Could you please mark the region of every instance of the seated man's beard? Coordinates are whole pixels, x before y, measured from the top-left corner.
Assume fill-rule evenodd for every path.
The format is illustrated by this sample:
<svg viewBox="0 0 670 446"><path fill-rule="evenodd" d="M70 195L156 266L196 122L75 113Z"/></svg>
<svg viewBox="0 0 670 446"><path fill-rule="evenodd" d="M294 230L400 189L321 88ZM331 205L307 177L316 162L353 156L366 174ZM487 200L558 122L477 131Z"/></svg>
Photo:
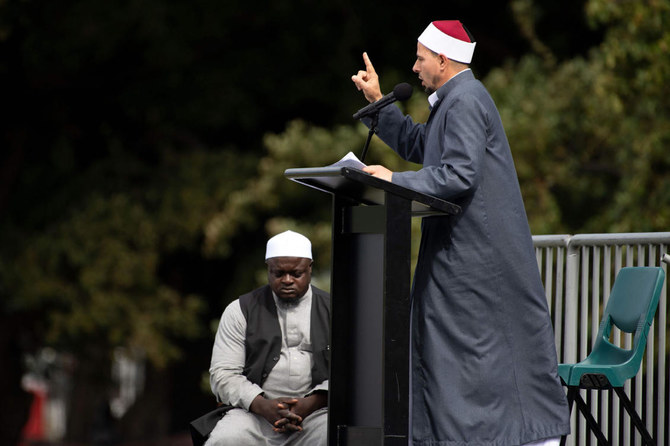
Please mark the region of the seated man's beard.
<svg viewBox="0 0 670 446"><path fill-rule="evenodd" d="M304 294L298 298L284 298L278 295L278 304L283 307L292 307L297 305L301 300L304 296Z"/></svg>

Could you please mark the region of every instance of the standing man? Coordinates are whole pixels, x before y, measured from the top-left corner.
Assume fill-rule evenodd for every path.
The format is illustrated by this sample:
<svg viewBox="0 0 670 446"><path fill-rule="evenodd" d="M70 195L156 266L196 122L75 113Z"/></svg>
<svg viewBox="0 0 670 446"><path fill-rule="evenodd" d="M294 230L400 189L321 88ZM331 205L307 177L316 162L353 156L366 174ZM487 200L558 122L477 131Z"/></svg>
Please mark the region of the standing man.
<svg viewBox="0 0 670 446"><path fill-rule="evenodd" d="M210 384L218 401L233 406L217 424L206 442L206 446L327 446L327 401L329 362L330 297L327 293L311 285L312 257L310 241L302 235L291 231L287 231L273 237L267 242L266 259L268 274L268 284L242 296L230 304L223 313L215 339L210 369Z"/></svg>
<svg viewBox="0 0 670 446"><path fill-rule="evenodd" d="M373 176L456 203L463 209L461 215L428 217L422 220L422 236L412 295L411 416L410 425L411 445L474 445L505 446L533 444L558 445L560 436L569 432L569 413L565 395L559 380L553 331L510 148L495 104L484 86L476 79L469 67L476 44L459 21L433 21L418 38L415 71L429 95L431 111L426 124L416 123L396 107L381 108L377 135L404 159L424 165L419 171L392 172L381 166L368 166L364 170ZM367 54L363 54L365 68L351 78L371 103L382 98L377 74Z"/></svg>

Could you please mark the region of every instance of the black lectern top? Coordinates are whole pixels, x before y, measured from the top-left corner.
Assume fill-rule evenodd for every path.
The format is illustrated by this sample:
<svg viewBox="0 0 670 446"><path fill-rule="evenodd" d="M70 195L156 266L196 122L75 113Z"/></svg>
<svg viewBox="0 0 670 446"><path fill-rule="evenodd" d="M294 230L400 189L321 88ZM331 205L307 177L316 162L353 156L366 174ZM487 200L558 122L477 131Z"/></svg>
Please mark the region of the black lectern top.
<svg viewBox="0 0 670 446"><path fill-rule="evenodd" d="M436 197L418 192L372 176L358 169L349 167L330 167L298 168L287 169L284 174L288 178L294 181L316 189L350 199L358 203L370 205L383 205L385 201L384 196L386 192L393 194L412 201L412 215L421 216L453 214L458 214L462 210L459 206Z"/></svg>

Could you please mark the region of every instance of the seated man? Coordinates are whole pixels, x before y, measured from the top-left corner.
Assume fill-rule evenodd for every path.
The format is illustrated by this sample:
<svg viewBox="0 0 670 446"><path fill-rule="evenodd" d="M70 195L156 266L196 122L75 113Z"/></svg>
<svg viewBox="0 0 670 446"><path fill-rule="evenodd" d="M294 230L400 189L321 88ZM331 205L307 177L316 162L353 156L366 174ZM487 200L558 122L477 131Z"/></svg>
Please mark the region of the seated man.
<svg viewBox="0 0 670 446"><path fill-rule="evenodd" d="M244 295L230 304L225 310L220 321L213 348L210 370L211 387L219 402L234 406L216 425L205 446L224 446L293 445L318 446L327 444L327 409L330 303L328 293L310 285L312 268L311 242L305 237L290 230L271 238L267 243L266 258L269 284Z"/></svg>

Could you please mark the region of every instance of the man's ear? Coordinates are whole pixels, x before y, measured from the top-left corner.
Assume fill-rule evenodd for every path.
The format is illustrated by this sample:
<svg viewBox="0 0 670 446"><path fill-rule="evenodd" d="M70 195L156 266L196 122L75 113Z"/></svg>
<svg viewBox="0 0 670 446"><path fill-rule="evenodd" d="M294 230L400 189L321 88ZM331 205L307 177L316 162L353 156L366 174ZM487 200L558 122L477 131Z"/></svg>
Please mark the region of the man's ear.
<svg viewBox="0 0 670 446"><path fill-rule="evenodd" d="M438 54L440 68L445 71L448 67L450 63L450 61L446 56L442 54Z"/></svg>

